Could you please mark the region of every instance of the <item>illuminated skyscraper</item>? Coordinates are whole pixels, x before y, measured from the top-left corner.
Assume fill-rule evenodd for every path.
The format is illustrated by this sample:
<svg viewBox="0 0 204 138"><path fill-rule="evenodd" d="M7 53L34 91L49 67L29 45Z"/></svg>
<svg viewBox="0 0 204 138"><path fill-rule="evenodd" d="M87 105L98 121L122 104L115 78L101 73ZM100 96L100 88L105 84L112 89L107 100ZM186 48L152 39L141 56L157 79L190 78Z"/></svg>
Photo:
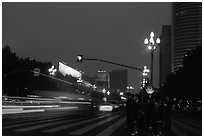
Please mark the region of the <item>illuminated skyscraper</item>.
<svg viewBox="0 0 204 138"><path fill-rule="evenodd" d="M172 42L173 46L172 51L173 56L172 57L172 72L176 71L179 67L182 67L183 58L187 52L188 51L202 44L202 2L174 2L176 3L172 3L172 35L173 33Z"/></svg>

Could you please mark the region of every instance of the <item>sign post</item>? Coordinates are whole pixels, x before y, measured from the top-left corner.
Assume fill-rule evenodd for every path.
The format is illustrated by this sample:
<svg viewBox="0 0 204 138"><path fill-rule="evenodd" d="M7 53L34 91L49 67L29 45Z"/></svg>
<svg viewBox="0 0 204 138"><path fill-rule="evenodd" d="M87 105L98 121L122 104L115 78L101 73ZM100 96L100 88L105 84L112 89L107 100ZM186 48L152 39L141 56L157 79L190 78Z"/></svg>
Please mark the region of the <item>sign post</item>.
<svg viewBox="0 0 204 138"><path fill-rule="evenodd" d="M147 86L146 91L149 95L149 98L151 98L151 94L154 93L154 89L152 85L148 85L150 86Z"/></svg>

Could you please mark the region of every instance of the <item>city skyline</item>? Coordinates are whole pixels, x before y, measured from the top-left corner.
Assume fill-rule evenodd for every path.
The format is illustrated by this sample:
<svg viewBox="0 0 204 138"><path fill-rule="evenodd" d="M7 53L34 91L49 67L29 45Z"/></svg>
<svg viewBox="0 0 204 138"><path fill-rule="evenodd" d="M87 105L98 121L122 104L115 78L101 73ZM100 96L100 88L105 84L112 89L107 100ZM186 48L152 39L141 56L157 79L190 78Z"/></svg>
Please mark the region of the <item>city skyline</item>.
<svg viewBox="0 0 204 138"><path fill-rule="evenodd" d="M150 69L150 53L144 43L144 39L149 36L150 31L155 31L156 38L161 36L162 25L171 25L171 3L152 2L144 3L140 2L126 3L120 3L116 2L110 3L52 3L7 3L3 2L2 5L2 38L3 47L8 44L14 52L16 52L19 57L29 57L41 61L51 61L56 67L59 61L63 61L83 71L86 75L93 76L100 69L108 71L108 72L115 69L127 69L127 68L117 66L99 62L91 61L85 61L81 63L76 62L76 55L81 54L86 58L96 58L140 68L146 65ZM137 92L141 86L141 72L130 69L128 69L128 84L135 87ZM159 50L157 49L154 55L154 83L155 87L159 87Z"/></svg>

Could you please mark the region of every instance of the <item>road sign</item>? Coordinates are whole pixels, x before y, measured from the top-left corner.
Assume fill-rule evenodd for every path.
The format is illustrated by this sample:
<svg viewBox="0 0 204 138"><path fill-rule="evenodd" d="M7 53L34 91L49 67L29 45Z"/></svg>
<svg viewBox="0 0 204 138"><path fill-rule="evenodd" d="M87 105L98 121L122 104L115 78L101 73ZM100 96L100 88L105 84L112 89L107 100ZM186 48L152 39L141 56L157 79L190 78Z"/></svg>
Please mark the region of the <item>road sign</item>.
<svg viewBox="0 0 204 138"><path fill-rule="evenodd" d="M40 75L39 72L40 74L40 69L38 68L36 68L32 71L34 71L34 76L39 76Z"/></svg>
<svg viewBox="0 0 204 138"><path fill-rule="evenodd" d="M148 94L152 94L154 91L154 90L153 86L149 85L148 87L147 85L146 91Z"/></svg>

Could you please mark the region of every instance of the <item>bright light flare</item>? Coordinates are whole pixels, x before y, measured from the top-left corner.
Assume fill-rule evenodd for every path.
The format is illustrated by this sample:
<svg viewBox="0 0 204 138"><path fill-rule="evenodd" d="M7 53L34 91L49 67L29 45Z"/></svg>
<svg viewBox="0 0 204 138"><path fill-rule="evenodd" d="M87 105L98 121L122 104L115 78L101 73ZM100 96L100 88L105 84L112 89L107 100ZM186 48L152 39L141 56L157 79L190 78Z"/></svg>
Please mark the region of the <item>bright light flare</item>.
<svg viewBox="0 0 204 138"><path fill-rule="evenodd" d="M157 45L158 44L161 42L159 38L157 38L156 41Z"/></svg>
<svg viewBox="0 0 204 138"><path fill-rule="evenodd" d="M155 43L154 39L152 38L150 38L150 43L154 45Z"/></svg>
<svg viewBox="0 0 204 138"><path fill-rule="evenodd" d="M147 45L149 43L147 37L144 41L144 44Z"/></svg>
<svg viewBox="0 0 204 138"><path fill-rule="evenodd" d="M151 32L150 35L151 38L155 37L154 36L154 32Z"/></svg>

